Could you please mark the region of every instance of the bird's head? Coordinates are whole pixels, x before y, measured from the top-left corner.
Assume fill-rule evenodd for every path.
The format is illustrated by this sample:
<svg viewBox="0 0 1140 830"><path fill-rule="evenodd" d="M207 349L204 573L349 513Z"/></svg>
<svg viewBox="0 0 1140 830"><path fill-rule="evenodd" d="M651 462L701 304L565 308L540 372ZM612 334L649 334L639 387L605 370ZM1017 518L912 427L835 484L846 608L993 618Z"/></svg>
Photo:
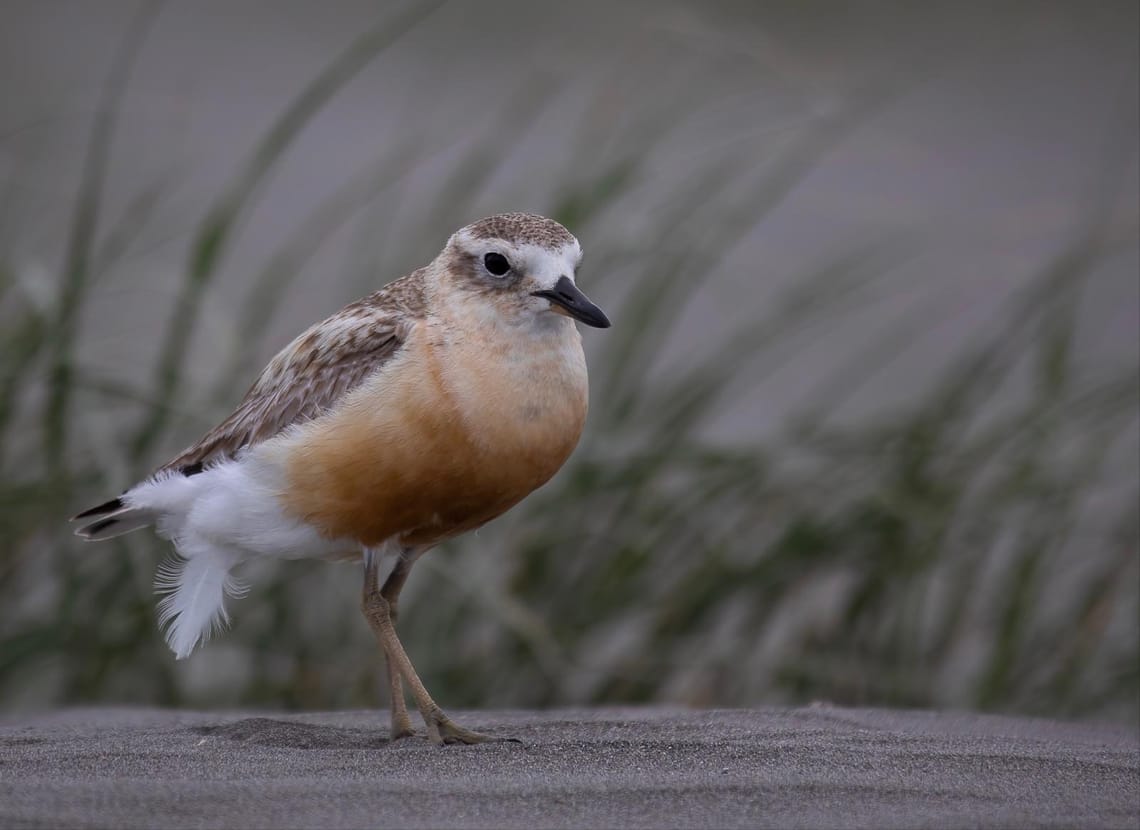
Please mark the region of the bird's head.
<svg viewBox="0 0 1140 830"><path fill-rule="evenodd" d="M446 283L446 289L462 296L479 298L474 305L514 325L556 323L559 315L599 328L610 327L610 322L604 313L578 289L575 280L582 253L578 240L559 223L538 215L522 213L505 213L485 218L464 227L452 235L438 259L440 279Z"/></svg>

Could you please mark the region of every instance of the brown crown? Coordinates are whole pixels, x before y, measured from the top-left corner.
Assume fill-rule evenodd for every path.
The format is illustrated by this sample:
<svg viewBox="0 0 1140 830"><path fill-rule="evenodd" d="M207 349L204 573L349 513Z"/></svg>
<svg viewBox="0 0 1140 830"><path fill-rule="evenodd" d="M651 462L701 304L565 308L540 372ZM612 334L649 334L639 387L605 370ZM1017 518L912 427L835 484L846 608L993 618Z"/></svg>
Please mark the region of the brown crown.
<svg viewBox="0 0 1140 830"><path fill-rule="evenodd" d="M533 244L551 248L557 248L575 242L575 238L559 223L540 215L525 213L504 213L481 219L467 226L464 230L473 237L479 239L497 238L512 244Z"/></svg>

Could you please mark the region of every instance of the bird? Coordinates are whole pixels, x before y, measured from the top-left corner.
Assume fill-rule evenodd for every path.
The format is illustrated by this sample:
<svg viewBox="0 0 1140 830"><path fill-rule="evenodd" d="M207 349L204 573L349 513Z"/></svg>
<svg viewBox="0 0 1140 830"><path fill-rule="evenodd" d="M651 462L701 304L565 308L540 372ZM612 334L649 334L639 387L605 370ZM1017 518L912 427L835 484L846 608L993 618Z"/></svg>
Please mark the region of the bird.
<svg viewBox="0 0 1140 830"><path fill-rule="evenodd" d="M588 410L588 376L578 323L608 329L611 321L575 284L583 253L579 242L560 222L532 213L504 213L480 219L454 232L431 263L393 281L302 332L271 359L233 412L211 431L116 498L76 514L77 535L94 542L150 526L175 549L156 574L159 627L179 660L230 622L224 599L245 592L232 571L251 560L314 558L363 564L361 609L386 660L393 740L415 735L403 691L406 683L433 744L472 744L501 739L462 727L446 714L424 687L396 633L398 598L414 563L433 547L496 519L546 482L563 466L579 441Z"/></svg>

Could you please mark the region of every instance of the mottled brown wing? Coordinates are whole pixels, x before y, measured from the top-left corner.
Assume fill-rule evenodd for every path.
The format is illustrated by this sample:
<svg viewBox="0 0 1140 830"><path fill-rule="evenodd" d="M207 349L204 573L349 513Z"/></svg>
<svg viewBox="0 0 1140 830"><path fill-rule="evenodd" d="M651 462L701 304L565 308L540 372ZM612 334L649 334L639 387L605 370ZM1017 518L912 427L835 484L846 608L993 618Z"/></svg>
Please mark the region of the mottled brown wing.
<svg viewBox="0 0 1140 830"><path fill-rule="evenodd" d="M159 471L175 469L192 476L212 462L233 457L240 451L273 437L291 425L320 416L394 355L406 338L407 332L420 308L414 300L417 293L405 278L346 308L302 334L273 358L232 414L199 441L162 466Z"/></svg>

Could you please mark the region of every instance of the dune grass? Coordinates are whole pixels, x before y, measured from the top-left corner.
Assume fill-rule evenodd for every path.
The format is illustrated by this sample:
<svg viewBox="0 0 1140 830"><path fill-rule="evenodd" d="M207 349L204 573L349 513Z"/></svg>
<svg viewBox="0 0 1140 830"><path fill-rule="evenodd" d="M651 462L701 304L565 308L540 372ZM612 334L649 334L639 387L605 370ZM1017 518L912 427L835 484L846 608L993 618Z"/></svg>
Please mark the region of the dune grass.
<svg viewBox="0 0 1140 830"><path fill-rule="evenodd" d="M833 321L889 291L894 272L921 250L914 240L884 237L835 254L738 327L705 333L679 368L660 365L698 291L720 277L739 241L782 206L794 186L892 94L883 88L808 126L757 170L749 147L700 161L669 187L653 186L645 164L675 118L667 107L645 113L597 159L579 158L574 175L550 192L545 210L591 241L590 272L621 274L612 332L592 356L592 409L585 441L556 480L502 520L425 558L408 587L404 639L427 683L453 706L671 700L718 706L818 699L872 705L949 706L1041 714L1135 717L1139 700L1136 476L1111 479L1110 461L1136 448L1138 367L1078 373L1074 354L1079 298L1099 262L1120 253L1103 232L1116 195L1107 174L1089 200L1087 228L998 312L998 320L899 403L853 421L833 414L931 322L867 335L866 352L840 354L810 406L771 438L743 439L709 434L708 424L738 397L795 365L797 343L825 336ZM380 695L374 646L355 609L356 571L311 562L262 569L223 647L230 669L205 692L176 667L155 631L151 580L163 545L138 534L95 552L70 539L67 512L103 498L156 463L155 449L186 426L178 413L192 405L222 416L256 372L246 353L229 356L205 389L192 389L184 369L222 258L287 148L345 83L435 8L428 3L386 20L351 44L290 103L198 224L168 318L150 378L139 386L105 381L78 354L82 311L93 282L112 269L162 187L140 192L118 222L100 212L117 107L153 11L147 6L126 36L89 138L64 265L44 304L0 250L0 605L0 700L56 702L135 700L171 704L219 702L314 707L376 704ZM235 324L252 343L263 340L285 294L322 241L425 158L445 149L410 137L324 203L251 276ZM511 147L490 135L458 155L420 226L437 238L482 204L496 167L507 163ZM107 447L81 445L84 412L114 408L126 425ZM612 238L608 218L636 198L651 219L639 233ZM525 87L503 109L511 123L527 124L546 104Z"/></svg>

